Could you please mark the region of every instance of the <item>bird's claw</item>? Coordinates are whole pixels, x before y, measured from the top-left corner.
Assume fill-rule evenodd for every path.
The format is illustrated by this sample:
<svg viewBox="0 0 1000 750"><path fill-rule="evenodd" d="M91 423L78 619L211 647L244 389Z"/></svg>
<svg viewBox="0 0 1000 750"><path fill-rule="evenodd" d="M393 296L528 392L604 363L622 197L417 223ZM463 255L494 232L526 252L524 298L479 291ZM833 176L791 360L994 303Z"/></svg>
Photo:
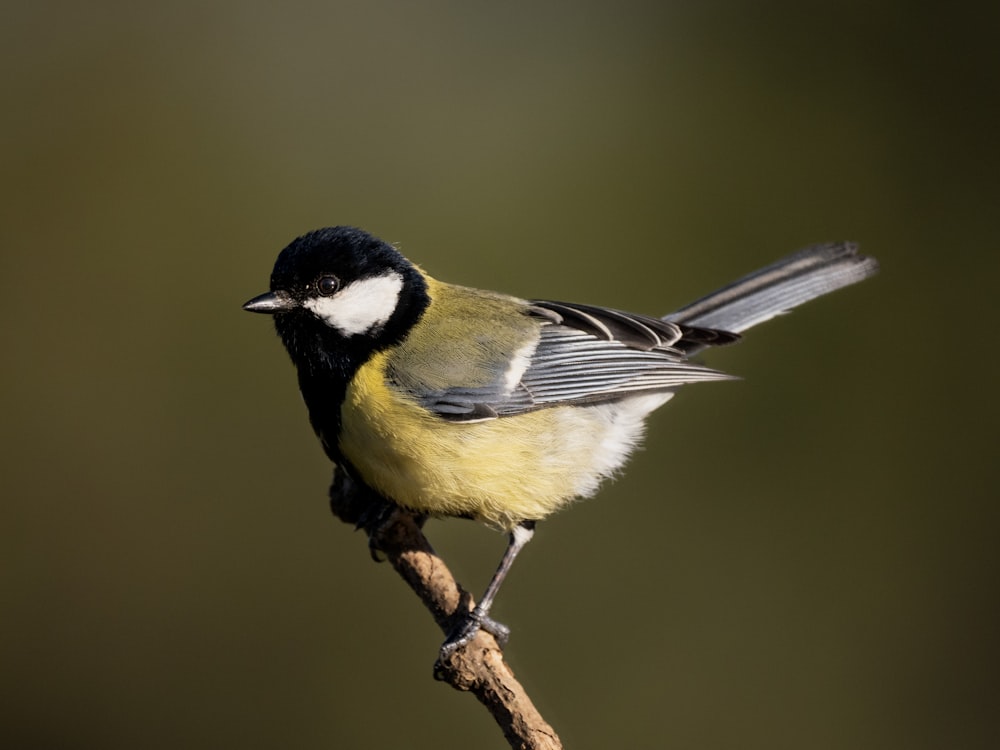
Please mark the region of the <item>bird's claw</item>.
<svg viewBox="0 0 1000 750"><path fill-rule="evenodd" d="M510 628L502 623L484 615L480 622L480 627L493 635L499 647L502 649L506 646L510 636Z"/></svg>
<svg viewBox="0 0 1000 750"><path fill-rule="evenodd" d="M440 649L439 661L444 662L449 658L460 648L468 644L481 628L492 635L501 649L505 646L509 639L511 629L490 617L477 606L455 626Z"/></svg>

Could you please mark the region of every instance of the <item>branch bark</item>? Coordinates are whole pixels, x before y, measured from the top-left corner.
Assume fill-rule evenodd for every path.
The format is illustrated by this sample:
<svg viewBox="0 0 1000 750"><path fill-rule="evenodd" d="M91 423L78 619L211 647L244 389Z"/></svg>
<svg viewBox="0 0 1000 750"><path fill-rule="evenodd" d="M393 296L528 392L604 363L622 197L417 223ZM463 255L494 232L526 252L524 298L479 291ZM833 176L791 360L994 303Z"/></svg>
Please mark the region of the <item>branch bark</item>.
<svg viewBox="0 0 1000 750"><path fill-rule="evenodd" d="M354 482L338 467L335 471L330 493L331 509L339 520L367 529L373 555L381 553L421 600L445 635L474 607L473 598L457 582L443 561L434 551L421 529L422 519L392 505L366 487ZM504 659L502 651L492 635L481 629L466 646L458 649L446 660L435 662L434 677L461 691L471 692L491 713L514 750L561 750L562 744L554 730L542 717Z"/></svg>

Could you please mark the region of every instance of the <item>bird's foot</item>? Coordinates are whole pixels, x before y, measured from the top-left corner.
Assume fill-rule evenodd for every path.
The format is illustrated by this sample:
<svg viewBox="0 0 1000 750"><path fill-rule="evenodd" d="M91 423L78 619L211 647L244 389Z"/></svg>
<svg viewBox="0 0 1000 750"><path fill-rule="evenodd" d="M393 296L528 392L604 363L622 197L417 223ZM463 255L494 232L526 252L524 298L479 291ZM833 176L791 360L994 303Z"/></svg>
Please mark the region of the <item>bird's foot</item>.
<svg viewBox="0 0 1000 750"><path fill-rule="evenodd" d="M460 648L468 644L481 628L493 635L501 649L506 645L510 635L510 629L505 625L495 620L477 606L457 623L440 649L439 661L444 662L449 658Z"/></svg>

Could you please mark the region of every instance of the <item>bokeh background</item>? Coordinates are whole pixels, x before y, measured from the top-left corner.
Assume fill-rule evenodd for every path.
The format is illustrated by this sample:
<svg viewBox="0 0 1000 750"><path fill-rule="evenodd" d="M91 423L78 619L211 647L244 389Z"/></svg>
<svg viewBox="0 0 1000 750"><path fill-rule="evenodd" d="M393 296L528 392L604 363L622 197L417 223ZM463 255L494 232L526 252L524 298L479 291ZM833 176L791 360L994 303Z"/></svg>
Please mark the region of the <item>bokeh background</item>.
<svg viewBox="0 0 1000 750"><path fill-rule="evenodd" d="M705 357L744 381L691 387L653 418L646 448L601 496L545 522L508 581L495 613L514 628L508 659L569 747L895 749L1000 747L997 329L1000 6L893 3L369 2L42 2L6 5L0 29L2 180L2 502L0 506L0 745L12 748L505 748L503 738L479 704L430 679L440 633L392 571L369 561L364 537L330 518L324 497L330 469L309 430L290 366L267 320L240 312L240 303L265 289L274 255L294 236L318 226L352 222L390 240L440 278L524 295L572 299L661 314L801 245L854 238L883 263L882 275L754 331L743 344ZM479 592L503 549L503 537L465 521L431 522L427 534L466 585Z"/></svg>

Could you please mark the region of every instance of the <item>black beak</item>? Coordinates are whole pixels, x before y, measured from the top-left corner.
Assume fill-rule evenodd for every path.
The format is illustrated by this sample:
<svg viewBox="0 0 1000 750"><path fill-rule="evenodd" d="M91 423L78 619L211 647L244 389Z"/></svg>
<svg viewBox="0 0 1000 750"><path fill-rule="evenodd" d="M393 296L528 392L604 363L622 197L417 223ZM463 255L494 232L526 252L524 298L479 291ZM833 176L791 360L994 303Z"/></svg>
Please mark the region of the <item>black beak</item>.
<svg viewBox="0 0 1000 750"><path fill-rule="evenodd" d="M280 291L261 294L248 301L242 306L245 311L267 314L272 314L286 312L290 311L297 307L297 303L286 292Z"/></svg>

